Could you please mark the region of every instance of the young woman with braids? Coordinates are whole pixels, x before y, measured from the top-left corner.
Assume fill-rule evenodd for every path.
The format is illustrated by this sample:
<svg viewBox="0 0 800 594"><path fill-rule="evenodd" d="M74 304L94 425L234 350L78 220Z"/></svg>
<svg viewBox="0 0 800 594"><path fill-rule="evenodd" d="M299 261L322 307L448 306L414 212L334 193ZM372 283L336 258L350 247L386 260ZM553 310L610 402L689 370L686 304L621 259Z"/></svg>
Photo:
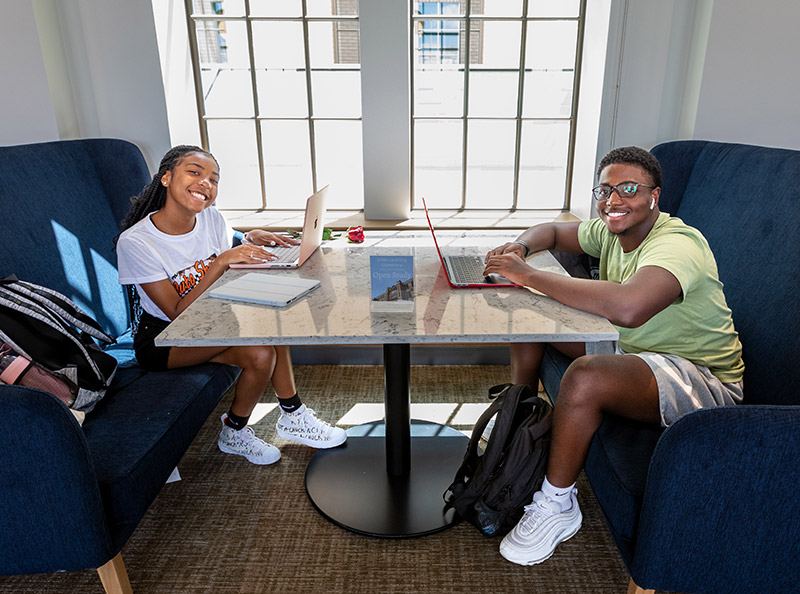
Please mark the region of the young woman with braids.
<svg viewBox="0 0 800 594"><path fill-rule="evenodd" d="M223 415L218 445L223 452L240 455L255 464L271 464L280 458L279 450L256 436L247 424L249 417L270 381L279 400L281 415L276 428L279 436L318 448L336 447L346 440L345 431L318 419L313 411L302 404L296 391L289 346L185 347L158 347L153 343L156 336L234 263L252 263L276 257L262 246L296 244L296 240L261 230L245 233L245 243L232 248L233 233L213 204L217 196L220 167L211 154L195 146L177 146L168 151L152 181L134 198L117 243L119 277L121 285L135 285L142 312L133 343L141 367L151 370L163 370L210 362L224 363L242 368L229 411Z"/></svg>

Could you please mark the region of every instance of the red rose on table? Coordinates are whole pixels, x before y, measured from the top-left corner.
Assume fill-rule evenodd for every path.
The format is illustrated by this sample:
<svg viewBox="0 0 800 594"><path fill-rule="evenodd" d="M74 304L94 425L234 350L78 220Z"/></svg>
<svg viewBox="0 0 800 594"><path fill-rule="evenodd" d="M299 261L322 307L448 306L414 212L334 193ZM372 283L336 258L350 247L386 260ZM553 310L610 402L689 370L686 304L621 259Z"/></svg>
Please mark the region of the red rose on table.
<svg viewBox="0 0 800 594"><path fill-rule="evenodd" d="M362 226L357 226L348 228L347 232L348 236L348 240L351 242L359 243L363 242L365 238L364 231Z"/></svg>

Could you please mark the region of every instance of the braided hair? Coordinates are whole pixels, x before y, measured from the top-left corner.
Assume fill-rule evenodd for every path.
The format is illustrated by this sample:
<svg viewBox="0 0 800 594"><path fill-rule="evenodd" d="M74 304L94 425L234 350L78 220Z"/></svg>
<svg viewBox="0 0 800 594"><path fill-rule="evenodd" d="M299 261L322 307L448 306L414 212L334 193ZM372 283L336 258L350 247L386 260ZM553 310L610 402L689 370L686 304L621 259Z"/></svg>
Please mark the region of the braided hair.
<svg viewBox="0 0 800 594"><path fill-rule="evenodd" d="M158 170L154 175L151 182L143 187L142 191L136 196L130 198L131 205L128 213L121 223L121 231L123 232L131 227L151 213L159 210L166 204L167 189L162 183L162 178L168 171L172 171L183 159L187 154L199 153L210 157L218 165L215 157L207 151L199 147L191 145L179 145L170 149L161 160ZM141 307L138 294L133 285L127 285L126 289L129 297L130 313L134 331L137 329L141 313ZM115 250L121 233L113 239Z"/></svg>
<svg viewBox="0 0 800 594"><path fill-rule="evenodd" d="M150 183L143 187L142 191L136 196L131 197L131 207L127 215L120 224L123 232L144 218L149 214L162 208L166 204L167 189L162 183L162 178L168 171L172 171L183 159L187 155L193 153L203 154L216 161L212 154L199 147L191 145L178 145L169 150L162 159L158 170ZM119 237L115 238L115 245Z"/></svg>

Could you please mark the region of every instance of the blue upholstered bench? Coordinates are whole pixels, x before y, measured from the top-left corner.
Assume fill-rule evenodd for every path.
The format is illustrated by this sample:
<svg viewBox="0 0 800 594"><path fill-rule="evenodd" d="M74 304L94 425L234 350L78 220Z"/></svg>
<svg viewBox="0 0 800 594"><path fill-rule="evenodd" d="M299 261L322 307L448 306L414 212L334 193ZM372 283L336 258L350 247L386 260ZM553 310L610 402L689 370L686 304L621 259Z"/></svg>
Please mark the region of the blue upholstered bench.
<svg viewBox="0 0 800 594"><path fill-rule="evenodd" d="M702 231L716 256L720 277L742 343L745 366L744 405L697 411L681 418L665 430L608 416L595 435L585 469L613 537L632 578L631 592L641 588L704 594L797 591L800 572L800 394L797 384L800 355L800 240L800 151L701 141L663 143L652 150L664 168L660 208ZM548 352L542 370L543 385L552 398L557 397L559 381L570 361L553 350Z"/></svg>
<svg viewBox="0 0 800 594"><path fill-rule="evenodd" d="M135 365L130 334L130 315L125 291L119 286L112 240L119 232L118 224L127 212L129 201L151 178L138 147L123 140L92 139L0 147L0 235L3 239L0 276L15 273L18 278L50 287L68 296L100 322L119 342L108 349L121 363L109 392L80 426L60 401L38 390L0 385L0 502L0 574L7 575L97 568L107 592L131 591L120 552L211 411L238 376L237 368L213 364L160 373L145 372Z"/></svg>

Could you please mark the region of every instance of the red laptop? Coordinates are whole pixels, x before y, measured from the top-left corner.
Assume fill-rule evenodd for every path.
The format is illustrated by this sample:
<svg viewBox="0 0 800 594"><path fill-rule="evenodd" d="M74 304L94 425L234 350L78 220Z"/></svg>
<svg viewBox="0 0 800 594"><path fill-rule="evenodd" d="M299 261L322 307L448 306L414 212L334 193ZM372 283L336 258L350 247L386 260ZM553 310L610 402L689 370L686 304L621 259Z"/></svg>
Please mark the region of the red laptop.
<svg viewBox="0 0 800 594"><path fill-rule="evenodd" d="M429 215L425 199L421 199L424 207L427 221L432 234L434 243L447 279L451 287L458 288L504 287L520 287L520 286L499 275L484 275L485 264L482 256L474 255L454 255L444 256L441 251Z"/></svg>

